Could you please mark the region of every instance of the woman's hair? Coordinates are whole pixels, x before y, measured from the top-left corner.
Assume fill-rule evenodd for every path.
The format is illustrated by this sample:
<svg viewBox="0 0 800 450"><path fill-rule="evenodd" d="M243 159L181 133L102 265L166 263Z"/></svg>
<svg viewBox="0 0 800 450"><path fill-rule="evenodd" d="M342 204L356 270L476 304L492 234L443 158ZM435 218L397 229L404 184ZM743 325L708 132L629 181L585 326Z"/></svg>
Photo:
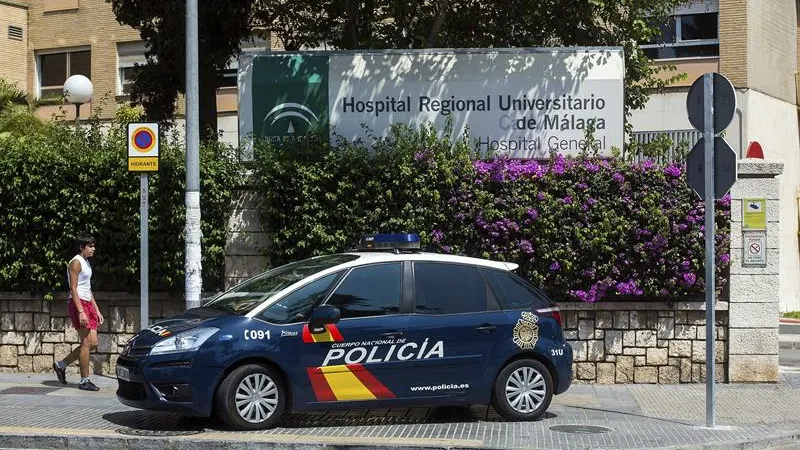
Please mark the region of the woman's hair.
<svg viewBox="0 0 800 450"><path fill-rule="evenodd" d="M82 236L78 236L75 240L75 244L78 252L82 251L84 247L90 244L94 244L96 242L94 238L92 236L84 235Z"/></svg>

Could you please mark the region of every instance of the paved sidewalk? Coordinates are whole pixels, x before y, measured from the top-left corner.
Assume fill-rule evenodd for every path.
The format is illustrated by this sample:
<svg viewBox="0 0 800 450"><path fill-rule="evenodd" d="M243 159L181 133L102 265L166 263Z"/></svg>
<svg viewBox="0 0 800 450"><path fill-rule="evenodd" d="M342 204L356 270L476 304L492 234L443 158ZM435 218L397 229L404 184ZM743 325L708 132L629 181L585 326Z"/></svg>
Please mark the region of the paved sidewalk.
<svg viewBox="0 0 800 450"><path fill-rule="evenodd" d="M800 448L800 372L782 371L779 384L717 384L716 428L705 428L705 385L575 385L565 394L555 397L546 417L536 422L522 423L504 422L489 408L409 408L290 416L276 429L260 432L231 432L214 420L198 420L175 415L134 410L118 403L115 396L116 381L112 378L93 377L101 390L96 393L80 391L75 384L60 386L52 374L0 374L0 448L43 448L230 449L273 448L285 449L360 448L425 448L562 449L632 448L749 449L776 447L783 449Z"/></svg>

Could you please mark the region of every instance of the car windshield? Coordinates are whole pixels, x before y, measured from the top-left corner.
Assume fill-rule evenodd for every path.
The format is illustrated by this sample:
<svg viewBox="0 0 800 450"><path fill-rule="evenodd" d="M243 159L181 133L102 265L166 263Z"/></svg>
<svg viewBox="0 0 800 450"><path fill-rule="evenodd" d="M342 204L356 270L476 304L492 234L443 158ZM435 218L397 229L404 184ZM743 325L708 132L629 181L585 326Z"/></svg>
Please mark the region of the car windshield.
<svg viewBox="0 0 800 450"><path fill-rule="evenodd" d="M272 295L285 288L299 281L332 267L358 259L357 255L339 254L312 258L288 264L275 268L242 283L207 303L204 307L219 309L233 314L244 315L251 311Z"/></svg>

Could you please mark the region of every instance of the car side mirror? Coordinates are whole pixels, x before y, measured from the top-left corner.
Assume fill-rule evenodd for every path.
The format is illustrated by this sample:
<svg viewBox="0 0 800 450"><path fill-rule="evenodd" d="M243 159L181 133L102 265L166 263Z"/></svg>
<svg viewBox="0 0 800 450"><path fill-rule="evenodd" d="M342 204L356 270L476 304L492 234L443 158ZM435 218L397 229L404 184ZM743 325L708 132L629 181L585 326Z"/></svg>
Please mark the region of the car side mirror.
<svg viewBox="0 0 800 450"><path fill-rule="evenodd" d="M341 317L340 311L337 307L330 305L321 305L313 311L309 320L309 328L311 333L314 334L322 333L326 331L325 325L338 323Z"/></svg>

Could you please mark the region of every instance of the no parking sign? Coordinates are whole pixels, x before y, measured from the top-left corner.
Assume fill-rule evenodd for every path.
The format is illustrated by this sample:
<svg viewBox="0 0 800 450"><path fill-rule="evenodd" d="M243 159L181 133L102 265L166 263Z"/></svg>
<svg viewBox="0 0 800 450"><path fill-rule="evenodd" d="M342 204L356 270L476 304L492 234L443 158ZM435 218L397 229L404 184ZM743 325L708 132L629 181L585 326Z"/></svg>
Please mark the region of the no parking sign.
<svg viewBox="0 0 800 450"><path fill-rule="evenodd" d="M134 172L157 172L159 159L159 131L157 123L128 123L128 170Z"/></svg>

